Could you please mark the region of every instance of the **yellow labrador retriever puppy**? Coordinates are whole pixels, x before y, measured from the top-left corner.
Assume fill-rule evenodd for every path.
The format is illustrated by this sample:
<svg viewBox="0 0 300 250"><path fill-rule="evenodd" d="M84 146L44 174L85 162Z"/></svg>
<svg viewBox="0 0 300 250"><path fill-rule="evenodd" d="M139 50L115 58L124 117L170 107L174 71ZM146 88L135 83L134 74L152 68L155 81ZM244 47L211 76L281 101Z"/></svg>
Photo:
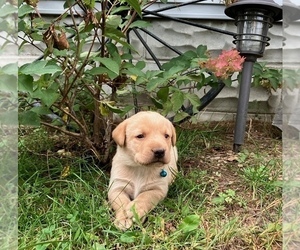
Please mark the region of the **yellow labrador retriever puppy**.
<svg viewBox="0 0 300 250"><path fill-rule="evenodd" d="M161 115L155 112L147 111L142 111L125 120L116 127L112 134L113 139L117 144L117 152L113 159L108 194L109 203L115 212L115 226L122 230L128 229L132 225L134 218L134 211L141 219L162 200L166 197L169 185L172 181L177 171L177 150L175 146L176 140L176 136L175 129L171 122Z"/></svg>

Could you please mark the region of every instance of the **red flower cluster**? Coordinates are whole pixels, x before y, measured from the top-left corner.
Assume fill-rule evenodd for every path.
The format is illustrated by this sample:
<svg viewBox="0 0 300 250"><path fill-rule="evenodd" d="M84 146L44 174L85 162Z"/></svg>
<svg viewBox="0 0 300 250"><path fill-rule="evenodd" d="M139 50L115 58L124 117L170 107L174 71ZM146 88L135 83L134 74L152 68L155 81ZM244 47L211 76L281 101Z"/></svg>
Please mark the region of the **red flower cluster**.
<svg viewBox="0 0 300 250"><path fill-rule="evenodd" d="M230 77L234 72L238 72L242 70L242 65L245 59L245 57L240 56L239 52L235 49L231 49L233 50L224 51L220 54L218 58L212 58L208 59L204 64L203 62L199 63L200 67L205 68L215 74L215 76L222 79L226 79Z"/></svg>

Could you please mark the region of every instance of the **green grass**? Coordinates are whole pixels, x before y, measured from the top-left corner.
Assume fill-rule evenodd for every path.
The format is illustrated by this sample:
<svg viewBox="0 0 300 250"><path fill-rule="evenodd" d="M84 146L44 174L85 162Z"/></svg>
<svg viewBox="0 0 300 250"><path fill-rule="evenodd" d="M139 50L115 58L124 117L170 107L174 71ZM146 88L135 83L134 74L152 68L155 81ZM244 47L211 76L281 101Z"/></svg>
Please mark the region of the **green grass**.
<svg viewBox="0 0 300 250"><path fill-rule="evenodd" d="M15 135L16 129L14 128L5 130L5 126L1 127L0 134L0 157L1 161L0 166L0 229L0 249L16 249L17 245L17 213L18 215L17 206L18 193L17 186L18 182L17 181L17 157L18 153L16 147L17 149L17 138Z"/></svg>
<svg viewBox="0 0 300 250"><path fill-rule="evenodd" d="M281 169L280 141L268 137L268 143L272 144L268 150L261 150L259 142L255 136L246 142L250 148L231 159L230 148L232 143L228 138L230 128L219 126L178 130L178 146L180 158L179 162L180 172L175 182L171 187L167 198L152 211L143 224L138 223L131 229L125 232L118 231L113 225L113 214L110 210L107 201L107 187L109 179L109 173L107 169L96 164L91 157L77 157L75 152L65 156L57 154L59 139L39 129L19 137L19 249L124 249L155 249L159 250L180 249L281 249L281 190L277 184Z"/></svg>

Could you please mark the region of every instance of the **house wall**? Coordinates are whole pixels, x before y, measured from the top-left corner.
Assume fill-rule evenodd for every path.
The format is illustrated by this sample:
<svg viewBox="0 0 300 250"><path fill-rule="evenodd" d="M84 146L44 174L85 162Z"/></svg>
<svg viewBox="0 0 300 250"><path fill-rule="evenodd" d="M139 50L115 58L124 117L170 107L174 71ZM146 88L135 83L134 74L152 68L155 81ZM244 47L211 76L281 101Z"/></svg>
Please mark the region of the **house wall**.
<svg viewBox="0 0 300 250"><path fill-rule="evenodd" d="M201 44L206 45L213 55L217 56L223 49L230 49L234 47L232 36L226 35L176 22L153 17L147 17L151 24L147 29L161 38L177 49L183 52L195 48ZM182 17L192 21L198 23L228 31L236 32L236 27L233 21L224 15L224 5L218 4L212 1L207 1L208 3L200 5L196 4L173 10L168 13L175 17ZM225 87L209 106L202 111L198 118L200 121L207 120L211 120L234 119L237 107L238 95L239 87L237 83L230 87ZM264 119L271 120L280 102L280 90L272 93L261 87L251 88L249 107L249 114ZM269 30L270 46L266 48L264 55L259 61L266 61L270 67L280 68L282 61L282 28L281 23L277 23ZM157 57L162 61L166 61L176 55L176 54L157 42L146 34L142 35ZM135 59L146 59L149 68L155 68L156 66L151 57L134 34L130 34L131 42L140 54ZM20 63L32 61L42 54L33 47L25 47L20 50L19 59ZM42 14L46 13L57 14L50 6L54 3L61 6L64 1L40 1L39 9ZM154 5L150 7L153 9L159 7ZM49 14L49 18L53 17Z"/></svg>

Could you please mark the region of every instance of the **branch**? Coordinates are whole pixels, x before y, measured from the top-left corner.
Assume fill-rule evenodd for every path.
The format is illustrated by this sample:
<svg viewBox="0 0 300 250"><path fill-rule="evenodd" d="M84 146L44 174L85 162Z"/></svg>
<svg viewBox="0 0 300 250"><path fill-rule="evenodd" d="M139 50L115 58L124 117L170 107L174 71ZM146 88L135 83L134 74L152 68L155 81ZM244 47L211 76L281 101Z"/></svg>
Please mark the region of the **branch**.
<svg viewBox="0 0 300 250"><path fill-rule="evenodd" d="M72 65L71 66L71 72L75 72L75 76L74 78L68 87L65 89L63 97L61 103L64 103L67 96L75 83L78 79L82 73L82 72L88 63L89 58L91 53L94 46L95 41L97 37L97 30L95 30L95 33L90 46L89 45L89 49L85 59L82 63L81 67L77 70L76 66L78 62L78 59L80 55L80 42L81 44L80 38L80 34L78 29L76 25L75 26L78 39L77 38L78 42L76 48L76 56ZM69 12L71 12L71 16L73 23L76 24L75 18L72 11Z"/></svg>
<svg viewBox="0 0 300 250"><path fill-rule="evenodd" d="M81 129L81 130L86 136L88 133L86 129L78 119L72 114L59 106L55 104L52 105L57 108L72 119Z"/></svg>
<svg viewBox="0 0 300 250"><path fill-rule="evenodd" d="M106 10L105 12L107 5L107 1L105 0L106 1L101 1L102 15L101 30L102 30L101 43L102 47L101 45L101 57L105 57L105 51L104 47L105 43L105 36L103 35L105 31L106 25Z"/></svg>
<svg viewBox="0 0 300 250"><path fill-rule="evenodd" d="M23 41L33 46L44 54L44 50L39 47L32 42L27 40L24 38L18 35L18 38L22 39ZM28 36L27 33L26 35Z"/></svg>
<svg viewBox="0 0 300 250"><path fill-rule="evenodd" d="M97 158L97 159L101 160L101 156L98 152L96 148L94 146L91 140L88 139L88 137L84 136L83 135L79 133L75 133L70 131L68 131L56 126L45 122L41 122L42 125L52 128L61 132L67 135L72 136L78 138L79 138L85 142L89 147L90 149L94 154Z"/></svg>
<svg viewBox="0 0 300 250"><path fill-rule="evenodd" d="M70 131L64 130L64 129L54 125L44 122L41 121L41 124L48 127L52 128L61 132L67 135L79 138L82 138L82 135L79 133L75 133Z"/></svg>
<svg viewBox="0 0 300 250"><path fill-rule="evenodd" d="M79 1L76 1L71 5L59 16L54 20L53 19L53 23L58 22L60 22L65 15L68 11L72 12L72 10L71 10L74 6L78 4L79 5L79 3L78 3ZM70 3L69 1L68 3Z"/></svg>

